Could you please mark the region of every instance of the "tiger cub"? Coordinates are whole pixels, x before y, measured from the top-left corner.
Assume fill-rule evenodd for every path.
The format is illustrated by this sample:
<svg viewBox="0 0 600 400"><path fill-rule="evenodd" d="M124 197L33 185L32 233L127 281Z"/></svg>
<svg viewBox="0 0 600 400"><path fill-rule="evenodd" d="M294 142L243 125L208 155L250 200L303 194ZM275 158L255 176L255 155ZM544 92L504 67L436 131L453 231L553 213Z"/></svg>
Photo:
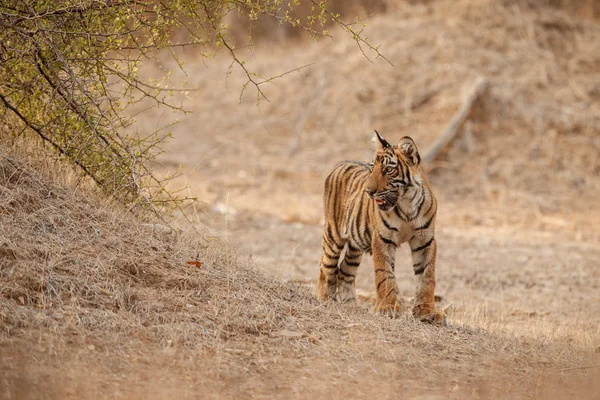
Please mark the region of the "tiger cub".
<svg viewBox="0 0 600 400"><path fill-rule="evenodd" d="M414 307L412 311L414 316L424 321L446 323L444 314L436 310L434 301L436 246L434 231L437 203L430 186L420 166L420 156L415 143L410 137L404 136L397 146L392 146L375 131L376 155L374 162L370 164L351 161L345 161L336 166L325 180L324 200L325 220L324 233L322 241L323 255L320 261L320 272L317 290L318 297L323 301L331 299L347 302L355 299L355 277L364 252L373 256L377 300L376 311L397 316L402 310L395 278L395 253L400 244L408 242L411 248L414 272L419 278ZM346 246L344 259L339 262L343 247Z"/></svg>

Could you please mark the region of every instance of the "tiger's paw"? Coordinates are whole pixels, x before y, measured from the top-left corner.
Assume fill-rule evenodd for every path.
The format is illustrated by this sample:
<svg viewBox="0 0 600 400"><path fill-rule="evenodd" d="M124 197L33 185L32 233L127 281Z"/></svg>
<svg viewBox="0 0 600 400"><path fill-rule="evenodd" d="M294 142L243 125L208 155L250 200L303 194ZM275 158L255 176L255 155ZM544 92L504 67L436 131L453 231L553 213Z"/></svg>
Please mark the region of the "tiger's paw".
<svg viewBox="0 0 600 400"><path fill-rule="evenodd" d="M335 301L336 299L336 295L335 291L332 291L330 286L325 283L323 284L319 284L317 288L316 294L317 298L323 302L331 301Z"/></svg>
<svg viewBox="0 0 600 400"><path fill-rule="evenodd" d="M324 302L331 300L335 300L336 296L337 289L336 284L337 284L336 280L330 279L326 279L322 274L317 282L316 295L318 299Z"/></svg>
<svg viewBox="0 0 600 400"><path fill-rule="evenodd" d="M434 307L425 305L418 305L413 308L412 312L414 317L419 319L422 322L430 323L436 325L442 326L446 326L447 322L446 315L442 312L435 309Z"/></svg>
<svg viewBox="0 0 600 400"><path fill-rule="evenodd" d="M356 295L354 286L352 283L348 283L338 280L338 284L336 300L342 303L351 303L356 301Z"/></svg>
<svg viewBox="0 0 600 400"><path fill-rule="evenodd" d="M316 294L317 298L322 301L324 301L328 300L328 298L327 287L326 282L319 281L317 285Z"/></svg>
<svg viewBox="0 0 600 400"><path fill-rule="evenodd" d="M381 303L377 304L375 308L375 312L393 318L399 318L402 314L402 304L398 301L391 303Z"/></svg>

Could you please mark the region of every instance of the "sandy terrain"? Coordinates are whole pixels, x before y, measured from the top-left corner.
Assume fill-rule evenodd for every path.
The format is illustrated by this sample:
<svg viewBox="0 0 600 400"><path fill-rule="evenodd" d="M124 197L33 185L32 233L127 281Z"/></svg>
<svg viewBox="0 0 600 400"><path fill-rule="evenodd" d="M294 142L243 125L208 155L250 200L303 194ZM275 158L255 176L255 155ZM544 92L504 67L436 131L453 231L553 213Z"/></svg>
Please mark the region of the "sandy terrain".
<svg viewBox="0 0 600 400"><path fill-rule="evenodd" d="M3 271L0 316L1 398L269 398L338 398L479 399L500 398L554 399L600 398L600 156L600 23L548 7L538 8L482 0L403 3L367 20L369 41L377 43L390 62L367 59L350 39L335 31L335 40L260 43L246 56L249 68L267 77L308 66L262 86L267 98L256 105L256 90L249 86L239 101L245 78L237 69L227 78L228 57L206 60L184 53L186 73L173 68L173 85L193 88L188 96L174 94L192 113L182 116L163 109L138 116L139 131L148 131L178 119L156 171L167 174L182 168L183 176L173 184L201 201L186 213L202 233L202 245L187 237L170 239L138 227L129 214L110 214L110 205L65 196L79 217L66 213L67 225L57 231L35 231L35 235L58 235L65 248L42 256L17 249L32 211L18 208L0 209L0 226L20 225L24 228L3 232L0 259L16 267L28 262L58 282L72 282L72 297L65 298ZM426 169L439 203L436 237L438 241L437 291L450 326L437 328L417 322L407 315L394 321L371 313L373 271L370 257L364 257L357 283L362 300L356 305L320 304L312 294L318 271L322 225L322 186L327 172L343 159L370 160L373 154L370 141L374 128L392 142L410 134L424 155L460 106L464 94L479 76L489 84L455 141ZM409 305L415 284L407 247L397 254L397 278L404 301ZM78 243L70 218L81 218L82 232L96 232L111 256L101 261L89 242ZM81 261L105 274L76 274L77 262L67 262L70 246L85 246ZM147 77L175 67L168 57L161 55L143 67ZM6 196L24 196L5 178ZM201 259L203 269L186 266L187 259ZM35 205L41 219L49 206ZM186 226L183 215L175 215L178 224Z"/></svg>
<svg viewBox="0 0 600 400"><path fill-rule="evenodd" d="M173 128L174 139L161 159L166 171L181 164L191 193L207 204L198 206L192 216L210 229L214 236L225 238L244 254L250 254L260 267L287 279L312 284L317 275L322 224L322 188L325 175L341 159L371 160L372 129L378 129L392 142L410 134L424 154L442 131L478 75L486 78L489 86L457 140L431 167L429 175L439 202L439 293L457 309L485 309L504 322L519 325L526 315L535 324L546 322L565 326L596 321L600 307L598 256L600 205L597 201L600 190L600 91L597 80L599 63L600 31L597 22L572 20L566 13L547 8L533 12L525 8L495 6L487 2L463 2L461 7L451 7L448 2L437 2L435 7L404 7L369 21L371 41L379 44L393 66L380 59L370 63L348 38L290 46L262 43L248 59L248 66L264 74L276 74L309 65L262 88L269 100L255 104L256 92L248 88L237 105L244 76L234 74L225 80L222 72L227 60L208 61L208 66L188 62L186 83L200 90L184 103L193 112ZM401 292L410 298L414 286L408 252L398 251ZM372 266L367 256L360 271L359 288L372 293ZM145 121L147 128L169 119L163 114Z"/></svg>

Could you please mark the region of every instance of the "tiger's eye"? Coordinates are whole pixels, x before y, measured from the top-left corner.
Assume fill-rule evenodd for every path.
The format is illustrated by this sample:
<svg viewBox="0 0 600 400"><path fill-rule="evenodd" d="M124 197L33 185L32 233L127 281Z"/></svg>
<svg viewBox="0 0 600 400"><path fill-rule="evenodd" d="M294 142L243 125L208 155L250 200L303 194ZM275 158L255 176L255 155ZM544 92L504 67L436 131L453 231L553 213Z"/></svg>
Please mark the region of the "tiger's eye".
<svg viewBox="0 0 600 400"><path fill-rule="evenodd" d="M387 174L389 174L393 173L394 169L395 168L389 167L388 166L385 170L386 175Z"/></svg>

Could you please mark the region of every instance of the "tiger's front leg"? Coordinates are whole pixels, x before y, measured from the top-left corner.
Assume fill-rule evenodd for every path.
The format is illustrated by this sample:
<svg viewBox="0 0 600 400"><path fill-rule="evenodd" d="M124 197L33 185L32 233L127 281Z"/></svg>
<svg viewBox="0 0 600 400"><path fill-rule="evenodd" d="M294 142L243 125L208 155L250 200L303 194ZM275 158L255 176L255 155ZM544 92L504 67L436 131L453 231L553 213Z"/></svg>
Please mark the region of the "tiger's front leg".
<svg viewBox="0 0 600 400"><path fill-rule="evenodd" d="M409 242L413 260L413 268L415 273L419 278L415 299L415 303L412 311L414 316L425 322L430 322L445 325L446 321L445 315L435 309L435 299L434 295L435 287L435 270L437 245L432 231L429 235L415 235Z"/></svg>
<svg viewBox="0 0 600 400"><path fill-rule="evenodd" d="M375 311L380 313L389 314L392 316L399 316L402 310L401 304L398 298L398 291L395 276L395 255L396 247L394 243L382 237L376 232L372 241L372 245L376 292L377 299L376 304Z"/></svg>

